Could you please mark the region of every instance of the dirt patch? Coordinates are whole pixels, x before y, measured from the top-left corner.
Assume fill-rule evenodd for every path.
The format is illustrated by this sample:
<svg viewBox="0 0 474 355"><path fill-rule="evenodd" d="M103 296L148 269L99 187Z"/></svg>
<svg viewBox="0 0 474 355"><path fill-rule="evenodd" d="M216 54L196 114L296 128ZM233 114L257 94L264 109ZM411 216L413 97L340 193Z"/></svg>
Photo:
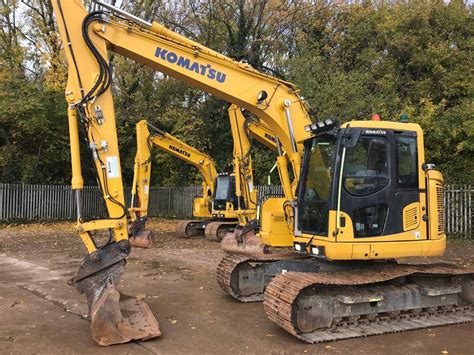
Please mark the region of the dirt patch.
<svg viewBox="0 0 474 355"><path fill-rule="evenodd" d="M454 354L470 354L474 348L474 324L467 324L323 344L307 345L290 336L268 320L261 304L240 304L222 293L215 280L215 267L223 255L218 244L201 239L178 238L173 232L176 221L152 219L148 225L156 231L155 244L150 250L135 249L129 258L125 273L119 288L123 292L144 297L160 323L164 335L158 339L106 348L98 348L90 338L84 298L65 283L74 273L85 252L72 223L32 224L0 228L0 311L2 315L0 325L0 353L35 353L54 354L95 352L108 354L149 353L175 354L266 353L282 354L305 353L338 354L353 353L398 354L403 353L438 354L444 351ZM438 260L473 266L474 243L452 242L449 246L445 257Z"/></svg>

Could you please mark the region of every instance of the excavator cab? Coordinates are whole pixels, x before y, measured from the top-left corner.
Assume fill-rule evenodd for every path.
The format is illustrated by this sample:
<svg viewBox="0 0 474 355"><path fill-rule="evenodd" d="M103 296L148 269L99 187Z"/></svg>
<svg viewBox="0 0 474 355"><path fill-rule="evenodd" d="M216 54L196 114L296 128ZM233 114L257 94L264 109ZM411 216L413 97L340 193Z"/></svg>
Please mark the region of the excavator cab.
<svg viewBox="0 0 474 355"><path fill-rule="evenodd" d="M315 256L341 260L360 259L386 259L391 257L439 255L445 250L442 207L437 193L441 193L442 177L440 173L431 169L429 164L424 164L423 138L421 129L417 124L373 121L354 121L343 126L327 125L325 130L319 128L314 138L305 141L305 152L300 183L297 190L298 204L296 208L295 249ZM334 248L337 243L348 246L344 248Z"/></svg>
<svg viewBox="0 0 474 355"><path fill-rule="evenodd" d="M236 189L235 176L226 173L222 173L217 176L215 180L215 186L212 207L212 216L216 218L225 218L225 213L233 211L239 208L245 209L245 204L243 198L236 196Z"/></svg>

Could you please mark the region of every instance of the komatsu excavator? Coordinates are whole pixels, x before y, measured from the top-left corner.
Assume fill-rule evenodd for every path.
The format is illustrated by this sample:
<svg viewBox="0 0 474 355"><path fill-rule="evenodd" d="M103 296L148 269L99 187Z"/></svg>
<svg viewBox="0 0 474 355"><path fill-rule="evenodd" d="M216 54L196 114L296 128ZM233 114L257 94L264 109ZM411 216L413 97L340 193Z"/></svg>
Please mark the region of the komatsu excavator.
<svg viewBox="0 0 474 355"><path fill-rule="evenodd" d="M134 164L134 176L132 185L131 200L131 205L129 209L130 222L129 226L131 237L130 241L133 246L146 247L150 247L152 236L152 231L145 228L145 223L147 218L148 210L152 157L151 155L153 147L157 147L180 159L192 165L198 169L202 176L202 197L196 197L193 202L193 215L196 217L207 218L211 218L211 206L212 196L214 192L214 185L218 176L215 164L211 158L206 154L201 152L168 133L150 125L144 119L136 124L136 139L137 149ZM188 233L191 234L190 229L195 226L191 224L188 228ZM149 125L153 132L154 133L150 133Z"/></svg>
<svg viewBox="0 0 474 355"><path fill-rule="evenodd" d="M168 133L150 125L144 120L137 123L136 130L137 150L134 165L134 176L131 199L129 233L133 237L129 240L133 246L146 247L151 246L152 230L144 228L147 217L151 169L151 151L153 147L157 147L186 162L197 168L203 177L201 197L196 197L193 202L193 216L201 219L180 221L176 228L177 233L189 237L203 235L209 240L220 241L226 233L233 230L237 224L239 216L246 223L245 218L255 218L255 213L257 192L253 186L253 177L250 153L251 144L249 137L254 138L271 149L276 150L276 140L274 135L266 125L251 118L245 118L240 109L233 105L228 110L234 144L234 170L233 174L223 173L218 174L214 161L206 154L201 152Z"/></svg>
<svg viewBox="0 0 474 355"><path fill-rule="evenodd" d="M147 339L161 335L157 323L144 301L122 298L116 288L130 250L112 96L110 88L112 75L107 52L111 51L136 61L245 109L267 125L275 133L279 152L277 163L285 198L268 198L262 206L258 229L247 228L229 242L241 252L227 256L218 266L218 280L223 290L239 299L264 298L264 306L269 318L291 334L307 342L319 342L472 321L474 296L474 270L451 265L437 264L400 264L394 258L439 256L445 251L446 238L443 228L442 175L425 162L422 131L417 124L383 121L352 121L340 126L330 119L310 120L308 107L293 84L259 72L246 62L238 62L184 37L155 22L149 23L107 3L95 0L95 10L89 13L79 0L52 0L54 10L68 62L69 72L66 92L71 146L72 182L78 201L78 231L88 252L72 283L87 296L91 318L92 337L101 345L121 343L135 339ZM79 122L84 127L109 215L108 219L84 221L81 214L80 193L82 186L78 126ZM93 237L99 231L109 231L112 240L104 246L96 246ZM291 165L293 180L292 184L287 159Z"/></svg>

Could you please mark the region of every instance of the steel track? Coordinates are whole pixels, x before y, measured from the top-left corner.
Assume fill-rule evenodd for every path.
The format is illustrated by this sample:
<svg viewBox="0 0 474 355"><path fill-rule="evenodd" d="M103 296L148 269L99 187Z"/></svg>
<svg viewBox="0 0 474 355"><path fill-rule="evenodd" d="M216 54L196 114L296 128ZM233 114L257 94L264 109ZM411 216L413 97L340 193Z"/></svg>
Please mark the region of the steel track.
<svg viewBox="0 0 474 355"><path fill-rule="evenodd" d="M315 343L331 341L419 329L431 327L470 322L474 320L474 313L472 304L465 306L454 305L439 307L435 309L409 310L390 314L382 313L366 317L359 317L336 320L331 327L319 329L308 333L303 333L298 330L293 321L293 306L301 296L302 291L310 287L314 287L367 285L380 283L411 275L421 276L426 275L454 276L459 275L474 274L474 270L445 264L421 265L410 265L383 264L369 269L350 270L333 273L299 273L291 272L277 276L272 281L266 288L264 300L264 308L269 318L287 332L308 343Z"/></svg>

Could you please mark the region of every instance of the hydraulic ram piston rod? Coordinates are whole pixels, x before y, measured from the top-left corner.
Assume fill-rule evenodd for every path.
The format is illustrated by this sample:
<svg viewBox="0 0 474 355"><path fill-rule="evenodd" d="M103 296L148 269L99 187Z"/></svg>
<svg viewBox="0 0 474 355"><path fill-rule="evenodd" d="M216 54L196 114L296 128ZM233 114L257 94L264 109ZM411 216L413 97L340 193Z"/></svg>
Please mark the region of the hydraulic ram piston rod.
<svg viewBox="0 0 474 355"><path fill-rule="evenodd" d="M93 0L96 4L105 8L117 14L140 24L147 27L151 27L152 23L146 21L123 10L110 4L103 1L97 0Z"/></svg>

